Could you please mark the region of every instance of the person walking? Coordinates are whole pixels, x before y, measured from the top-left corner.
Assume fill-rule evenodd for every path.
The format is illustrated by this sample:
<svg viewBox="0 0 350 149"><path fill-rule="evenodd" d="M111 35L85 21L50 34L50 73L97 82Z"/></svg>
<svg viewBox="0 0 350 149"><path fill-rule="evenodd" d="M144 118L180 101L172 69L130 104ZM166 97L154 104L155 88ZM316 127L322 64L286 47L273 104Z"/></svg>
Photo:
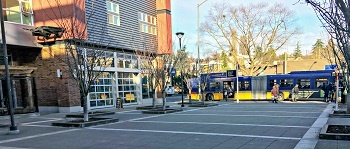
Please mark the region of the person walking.
<svg viewBox="0 0 350 149"><path fill-rule="evenodd" d="M278 95L278 91L276 86L273 86L273 89L271 90L272 98L272 103L277 103Z"/></svg>
<svg viewBox="0 0 350 149"><path fill-rule="evenodd" d="M324 98L323 96L324 102L327 102L329 92L328 92L327 88L327 84L325 83L324 83L323 82L322 89L324 93Z"/></svg>
<svg viewBox="0 0 350 149"><path fill-rule="evenodd" d="M292 102L297 102L299 90L298 85L297 83L294 88L292 90Z"/></svg>

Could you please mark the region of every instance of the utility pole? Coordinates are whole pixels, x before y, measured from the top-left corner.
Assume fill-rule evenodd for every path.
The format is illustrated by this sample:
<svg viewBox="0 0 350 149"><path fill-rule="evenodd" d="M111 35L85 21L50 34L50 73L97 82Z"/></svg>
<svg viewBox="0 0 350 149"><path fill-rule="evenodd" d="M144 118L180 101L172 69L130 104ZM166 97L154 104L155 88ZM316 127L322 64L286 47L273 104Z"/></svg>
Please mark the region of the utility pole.
<svg viewBox="0 0 350 149"><path fill-rule="evenodd" d="M199 101L202 97L201 96L201 87L200 78L201 80L200 75L200 13L199 8L202 4L206 2L208 0L204 0L204 1L198 4L197 5L198 20L197 24L198 22L198 27L197 31L198 33L197 37L198 39L197 43L198 47L198 65L197 69L198 75L198 81L199 79L198 83L199 85L198 89L198 93ZM204 103L204 99L202 99L203 105Z"/></svg>

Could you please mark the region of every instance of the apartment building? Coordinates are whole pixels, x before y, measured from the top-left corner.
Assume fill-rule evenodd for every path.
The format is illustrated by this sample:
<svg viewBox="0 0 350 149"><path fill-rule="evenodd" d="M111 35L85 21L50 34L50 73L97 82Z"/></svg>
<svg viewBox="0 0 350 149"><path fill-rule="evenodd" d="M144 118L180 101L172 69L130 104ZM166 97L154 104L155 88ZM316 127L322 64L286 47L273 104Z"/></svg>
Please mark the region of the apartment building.
<svg viewBox="0 0 350 149"><path fill-rule="evenodd" d="M24 109L28 111L34 111L37 105L39 111L58 112L73 112L82 110L79 91L75 83L65 70L65 65L55 60L64 49L64 41L79 37L91 45L90 49L104 47L109 58L113 60L112 64L108 66L91 87L88 99L89 109L99 109L115 107L116 98L120 98L126 104L138 104L143 102L146 98L150 98L147 89L146 77L141 73L139 63L134 51L148 51L160 53L172 53L171 13L170 0L154 0L140 1L118 0L23 0L2 0L4 16L6 36L10 61L10 69L16 94L17 109ZM45 32L47 28L60 28L66 30L59 36L37 36L38 32ZM4 67L1 71L3 91L1 95L5 96L1 101L6 105L6 99L4 75Z"/></svg>

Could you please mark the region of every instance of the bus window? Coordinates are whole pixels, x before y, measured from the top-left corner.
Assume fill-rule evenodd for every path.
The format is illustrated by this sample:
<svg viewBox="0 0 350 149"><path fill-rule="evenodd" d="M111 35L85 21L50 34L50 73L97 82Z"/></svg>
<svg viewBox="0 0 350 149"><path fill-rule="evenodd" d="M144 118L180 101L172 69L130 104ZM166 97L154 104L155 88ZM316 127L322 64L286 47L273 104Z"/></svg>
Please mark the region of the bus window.
<svg viewBox="0 0 350 149"><path fill-rule="evenodd" d="M271 87L271 88L276 84L276 80L269 80L269 87Z"/></svg>
<svg viewBox="0 0 350 149"><path fill-rule="evenodd" d="M300 88L305 89L309 89L310 87L310 79L297 79L297 84L299 84Z"/></svg>
<svg viewBox="0 0 350 149"><path fill-rule="evenodd" d="M209 87L210 85L210 90L215 90L220 89L220 83L218 82L210 82Z"/></svg>
<svg viewBox="0 0 350 149"><path fill-rule="evenodd" d="M283 79L281 80L280 81L280 87L293 87L293 79Z"/></svg>
<svg viewBox="0 0 350 149"><path fill-rule="evenodd" d="M328 79L326 78L316 78L315 83L315 87L320 88L322 88L323 84L328 84Z"/></svg>
<svg viewBox="0 0 350 149"><path fill-rule="evenodd" d="M249 90L250 85L249 82L250 81L242 81L244 82L239 82L239 90L242 90L240 91L245 90Z"/></svg>

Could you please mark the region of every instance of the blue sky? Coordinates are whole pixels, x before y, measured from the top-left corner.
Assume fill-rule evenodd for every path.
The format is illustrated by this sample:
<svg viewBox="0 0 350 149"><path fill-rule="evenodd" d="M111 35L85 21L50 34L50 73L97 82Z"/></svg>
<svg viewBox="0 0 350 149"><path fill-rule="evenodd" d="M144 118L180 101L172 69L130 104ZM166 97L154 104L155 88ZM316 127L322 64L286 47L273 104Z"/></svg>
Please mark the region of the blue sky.
<svg viewBox="0 0 350 149"><path fill-rule="evenodd" d="M283 4L287 7L292 11L293 11L297 20L297 25L302 28L301 33L303 34L299 35L284 47L277 53L284 53L282 52L292 53L296 46L296 42L299 41L301 45L301 47L303 54L310 53L313 44L315 44L317 39L321 38L324 43L327 43L327 34L325 30L320 26L322 26L311 6L304 3L299 3L295 4L298 0L267 0L271 5L277 2ZM195 57L197 57L197 5L205 0L171 0L172 27L173 35L174 47L178 47L179 43L178 39L175 34L177 32L183 32L186 34L183 38L182 45L186 45L188 52ZM222 2L224 0L208 0L200 6L200 21L203 22L205 18L208 14L209 9L213 4L218 2ZM246 5L251 3L255 3L266 2L266 0L226 0L235 5ZM204 49L203 45L201 45L201 49ZM206 55L201 54L201 58ZM300 1L304 2L304 0L300 0Z"/></svg>

